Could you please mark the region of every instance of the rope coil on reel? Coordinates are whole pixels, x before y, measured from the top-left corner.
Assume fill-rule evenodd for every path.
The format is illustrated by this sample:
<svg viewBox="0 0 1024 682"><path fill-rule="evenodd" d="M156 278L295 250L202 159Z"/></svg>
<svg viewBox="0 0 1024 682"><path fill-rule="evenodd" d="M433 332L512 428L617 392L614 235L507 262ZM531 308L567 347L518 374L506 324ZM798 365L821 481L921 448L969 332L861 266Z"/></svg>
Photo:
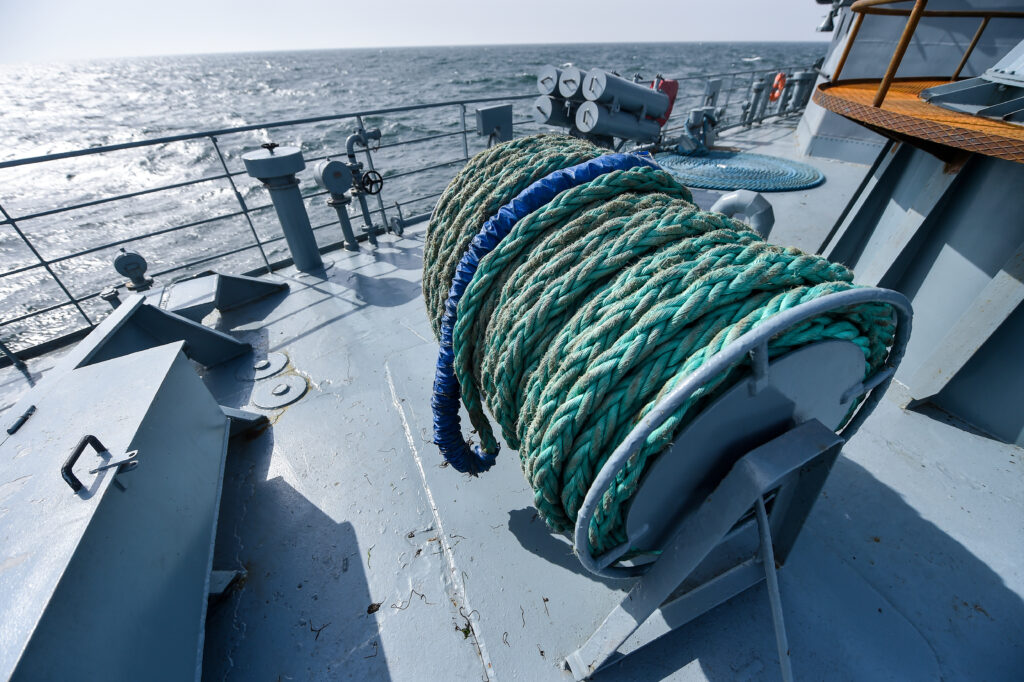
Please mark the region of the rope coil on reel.
<svg viewBox="0 0 1024 682"><path fill-rule="evenodd" d="M542 135L514 140L479 153L460 171L439 200L427 232L423 283L428 315L441 344L433 401L436 443L455 469L475 474L493 465L499 446L484 409L490 412L508 446L517 449L540 516L555 530L570 531L600 467L640 420L671 390L727 344L779 313L823 296L855 288L849 269L802 251L770 245L743 223L697 209L688 190L648 157L630 154L606 155L589 143L565 136ZM705 404L737 381L744 369L738 364L703 385L637 449L602 499L589 527L590 552L596 556L625 542L624 516L646 468ZM883 365L894 334L893 310L885 303L864 303L824 314L788 328L767 344L771 358L827 338L852 341L865 353L865 378ZM459 425L460 398L482 443L474 450L464 441Z"/></svg>

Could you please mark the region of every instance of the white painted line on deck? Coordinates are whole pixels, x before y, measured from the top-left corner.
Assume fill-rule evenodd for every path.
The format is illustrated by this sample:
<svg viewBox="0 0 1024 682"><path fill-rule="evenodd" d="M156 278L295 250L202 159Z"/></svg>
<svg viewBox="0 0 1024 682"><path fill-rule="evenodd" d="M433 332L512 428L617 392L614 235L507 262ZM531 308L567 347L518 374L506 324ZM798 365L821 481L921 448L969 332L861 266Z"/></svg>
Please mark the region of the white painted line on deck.
<svg viewBox="0 0 1024 682"><path fill-rule="evenodd" d="M461 596L462 606L467 614L472 614L474 610L470 604L461 572L456 565L453 552L438 509L429 486L421 457L418 452L410 425L396 391L389 364L385 361L385 373L393 403L400 417L407 440L421 477L423 485L438 533L438 539L441 544L455 591ZM479 654L483 664L486 678L492 682L497 679L484 643L482 633L478 627L477 622L467 618L475 638Z"/></svg>

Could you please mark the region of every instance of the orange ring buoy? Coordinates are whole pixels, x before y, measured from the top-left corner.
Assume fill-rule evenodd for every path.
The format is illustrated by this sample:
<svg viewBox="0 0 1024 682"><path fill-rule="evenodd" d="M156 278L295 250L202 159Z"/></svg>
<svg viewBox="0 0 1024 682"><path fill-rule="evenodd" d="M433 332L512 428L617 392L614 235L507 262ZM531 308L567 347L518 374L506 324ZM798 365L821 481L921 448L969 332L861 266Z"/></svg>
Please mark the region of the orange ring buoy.
<svg viewBox="0 0 1024 682"><path fill-rule="evenodd" d="M769 95L769 100L773 102L778 100L784 90L786 83L786 77L783 72L779 72L775 77L771 91Z"/></svg>

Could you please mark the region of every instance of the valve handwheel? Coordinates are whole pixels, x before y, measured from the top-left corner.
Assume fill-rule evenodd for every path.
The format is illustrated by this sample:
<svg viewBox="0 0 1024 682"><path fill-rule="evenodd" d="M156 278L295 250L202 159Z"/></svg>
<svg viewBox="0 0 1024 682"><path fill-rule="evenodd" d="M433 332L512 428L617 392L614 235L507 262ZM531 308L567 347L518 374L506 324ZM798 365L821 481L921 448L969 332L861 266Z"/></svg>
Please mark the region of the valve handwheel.
<svg viewBox="0 0 1024 682"><path fill-rule="evenodd" d="M360 184L363 191L367 194L376 195L381 192L383 185L383 178L380 173L374 170L367 170L362 176Z"/></svg>

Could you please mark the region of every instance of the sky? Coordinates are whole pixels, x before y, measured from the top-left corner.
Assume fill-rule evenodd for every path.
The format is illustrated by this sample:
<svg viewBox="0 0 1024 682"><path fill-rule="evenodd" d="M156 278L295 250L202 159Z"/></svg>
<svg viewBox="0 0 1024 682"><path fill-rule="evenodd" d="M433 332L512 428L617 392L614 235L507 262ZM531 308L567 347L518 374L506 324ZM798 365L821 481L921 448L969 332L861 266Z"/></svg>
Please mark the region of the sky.
<svg viewBox="0 0 1024 682"><path fill-rule="evenodd" d="M38 62L133 56L397 46L597 42L748 41L802 41L827 39L830 35L813 32L829 8L809 0L543 0L276 0L0 0L0 62Z"/></svg>

